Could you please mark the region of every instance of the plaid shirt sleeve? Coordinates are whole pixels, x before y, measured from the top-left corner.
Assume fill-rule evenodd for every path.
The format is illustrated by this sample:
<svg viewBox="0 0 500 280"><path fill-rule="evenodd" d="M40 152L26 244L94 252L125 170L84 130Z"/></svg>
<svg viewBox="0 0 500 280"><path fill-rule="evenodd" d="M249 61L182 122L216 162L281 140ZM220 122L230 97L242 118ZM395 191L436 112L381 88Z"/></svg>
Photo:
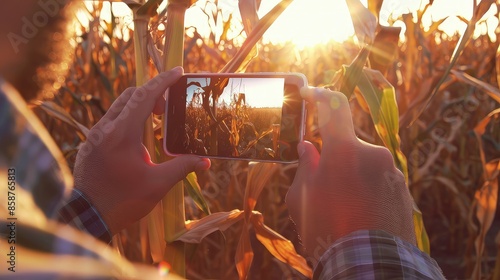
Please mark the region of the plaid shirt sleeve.
<svg viewBox="0 0 500 280"><path fill-rule="evenodd" d="M87 232L105 243L110 243L112 237L105 223L97 211L89 202L80 191L73 189L70 197L65 202L63 206L59 210L59 221L70 225L80 230Z"/></svg>
<svg viewBox="0 0 500 280"><path fill-rule="evenodd" d="M313 279L445 279L441 271L434 259L411 244L399 238L380 230L361 230L350 234L338 240L324 253L314 271Z"/></svg>

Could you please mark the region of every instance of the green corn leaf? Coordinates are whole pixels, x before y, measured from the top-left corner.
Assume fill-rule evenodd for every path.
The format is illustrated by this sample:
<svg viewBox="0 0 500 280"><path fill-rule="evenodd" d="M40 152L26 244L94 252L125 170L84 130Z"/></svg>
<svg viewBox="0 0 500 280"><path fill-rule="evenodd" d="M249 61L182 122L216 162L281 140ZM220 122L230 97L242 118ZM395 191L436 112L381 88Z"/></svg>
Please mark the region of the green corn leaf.
<svg viewBox="0 0 500 280"><path fill-rule="evenodd" d="M416 239L418 248L428 254L430 254L430 242L423 221L422 213L414 201L413 204L413 220Z"/></svg>
<svg viewBox="0 0 500 280"><path fill-rule="evenodd" d="M198 183L196 173L192 172L188 174L188 175L184 180L184 184L185 188L188 193L188 194L193 200L198 208L203 211L206 215L210 215L211 213L207 203L202 193L201 194L201 189Z"/></svg>
<svg viewBox="0 0 500 280"><path fill-rule="evenodd" d="M375 126L377 133L382 140L385 146L389 149L393 156L397 168L401 170L405 177L405 180L408 184L408 177L407 160L400 148L399 129L399 118L398 107L396 101L394 88L379 71L368 69L364 69L359 80L358 87L370 111L370 114ZM413 203L413 217L417 242L420 249L426 252L430 253L429 240L423 222L422 214L415 203Z"/></svg>
<svg viewBox="0 0 500 280"><path fill-rule="evenodd" d="M396 166L402 171L406 178L408 176L406 159L400 149L399 128L399 117L398 108L395 97L395 91L393 87L382 75L379 71L368 69L364 69L359 80L358 87L370 110L370 113L376 129L377 133L394 157Z"/></svg>
<svg viewBox="0 0 500 280"><path fill-rule="evenodd" d="M340 87L340 91L349 98L352 94L362 76L363 69L370 52L367 48L363 47L349 67L344 67L344 75L341 81L342 83Z"/></svg>

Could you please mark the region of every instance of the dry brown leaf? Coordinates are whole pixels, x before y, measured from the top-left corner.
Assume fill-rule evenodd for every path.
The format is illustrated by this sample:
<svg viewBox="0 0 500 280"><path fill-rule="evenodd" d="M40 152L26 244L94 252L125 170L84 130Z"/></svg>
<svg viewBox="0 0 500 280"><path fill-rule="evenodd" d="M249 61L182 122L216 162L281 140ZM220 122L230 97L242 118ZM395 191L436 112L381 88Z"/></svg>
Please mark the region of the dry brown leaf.
<svg viewBox="0 0 500 280"><path fill-rule="evenodd" d="M276 172L274 172L278 169L278 165L274 163L261 163L251 162L249 165L249 170L245 192L244 204L245 218L247 222L256 204L258 198L262 190Z"/></svg>
<svg viewBox="0 0 500 280"><path fill-rule="evenodd" d="M451 70L451 73L460 80L468 84L478 88L485 91L489 96L499 103L500 103L500 90L497 88L472 76L468 75L467 73L455 70Z"/></svg>
<svg viewBox="0 0 500 280"><path fill-rule="evenodd" d="M477 218L480 224L478 235L475 240L476 256L476 263L473 274L473 279L481 279L481 269L482 257L484 249L486 235L491 226L495 215L498 198L498 182L497 178L500 171L500 159L496 159L486 163L486 158L484 152L484 148L482 144L482 136L485 132L488 124L494 116L500 114L500 109L496 109L488 114L474 129L474 132L478 141L482 165L483 165L483 173L484 183L480 189L476 191L473 209L475 208Z"/></svg>
<svg viewBox="0 0 500 280"><path fill-rule="evenodd" d="M235 259L236 267L238 272L239 278L243 280L247 278L253 259L254 254L250 243L249 234L247 224L242 228L242 233L240 237L236 251Z"/></svg>
<svg viewBox="0 0 500 280"><path fill-rule="evenodd" d="M297 253L292 243L278 233L267 227L264 223L262 214L253 212L251 219L257 238L268 250L272 255L284 263L289 265L307 277L312 278L312 271L303 257Z"/></svg>
<svg viewBox="0 0 500 280"><path fill-rule="evenodd" d="M202 239L211 233L219 230L223 231L238 221L242 219L243 211L235 209L229 212L220 212L214 213L199 220L191 221L186 221L186 231L176 238L176 240L185 242L190 243L200 243Z"/></svg>

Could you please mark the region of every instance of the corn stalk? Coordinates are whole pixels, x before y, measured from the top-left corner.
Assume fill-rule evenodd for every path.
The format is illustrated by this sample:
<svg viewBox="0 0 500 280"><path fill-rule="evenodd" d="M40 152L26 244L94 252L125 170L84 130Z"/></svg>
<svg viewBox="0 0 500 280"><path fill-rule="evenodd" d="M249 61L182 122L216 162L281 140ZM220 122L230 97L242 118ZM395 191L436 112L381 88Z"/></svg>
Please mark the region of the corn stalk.
<svg viewBox="0 0 500 280"><path fill-rule="evenodd" d="M147 82L149 78L148 71L147 40L149 16L143 12L144 5L133 5L132 7L134 24L134 34L133 38L134 46L134 53L136 65L136 86L141 86ZM148 118L144 126L143 139L143 143L151 156L151 161L156 162L155 153L155 146L153 132L153 120L151 114ZM142 257L143 261L145 261L147 257L147 246L148 242L147 237L147 218L139 220L140 241Z"/></svg>
<svg viewBox="0 0 500 280"><path fill-rule="evenodd" d="M180 241L174 241L180 232L185 231L184 188L184 184L182 180L172 188L163 200L163 207L165 230L165 239L167 242L164 259L171 265L173 271L179 275L185 278L185 244ZM183 66L184 42L184 23L185 11L191 4L191 0L169 0L167 10L168 20L166 24L165 35L164 55L163 70L169 70L177 66ZM164 155L162 161L168 159ZM162 127L165 127L163 118Z"/></svg>

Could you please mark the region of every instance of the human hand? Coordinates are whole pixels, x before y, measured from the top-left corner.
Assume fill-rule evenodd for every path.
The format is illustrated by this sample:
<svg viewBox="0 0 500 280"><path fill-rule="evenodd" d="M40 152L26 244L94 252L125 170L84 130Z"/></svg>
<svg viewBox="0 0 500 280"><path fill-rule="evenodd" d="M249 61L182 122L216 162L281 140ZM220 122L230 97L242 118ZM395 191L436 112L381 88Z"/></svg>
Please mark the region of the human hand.
<svg viewBox="0 0 500 280"><path fill-rule="evenodd" d="M182 68L178 68L160 74L141 87L128 88L120 95L100 121L90 130L87 141L82 145L78 153L74 170L75 187L81 191L98 211L106 223L111 233L115 234L121 230L149 213L160 199L164 197L174 184L183 179L190 172L208 169L210 165L210 160L191 155L181 156L160 164L153 163L148 152L142 143L142 137L145 123L152 111L158 114L162 112L165 102L163 95L167 88L177 81L182 74Z"/></svg>
<svg viewBox="0 0 500 280"><path fill-rule="evenodd" d="M405 183L403 174L395 167L391 153L384 147L372 145L357 138L354 131L350 108L347 98L341 93L318 88L302 88L301 95L309 102L316 103L318 110L318 122L323 142L321 156L311 143L307 142L300 143L298 149L300 158L296 175L287 195L286 201L290 215L295 223L302 242L309 256L315 261L339 238L354 231L374 229L383 230L415 245L415 237L412 216L413 200Z"/></svg>

